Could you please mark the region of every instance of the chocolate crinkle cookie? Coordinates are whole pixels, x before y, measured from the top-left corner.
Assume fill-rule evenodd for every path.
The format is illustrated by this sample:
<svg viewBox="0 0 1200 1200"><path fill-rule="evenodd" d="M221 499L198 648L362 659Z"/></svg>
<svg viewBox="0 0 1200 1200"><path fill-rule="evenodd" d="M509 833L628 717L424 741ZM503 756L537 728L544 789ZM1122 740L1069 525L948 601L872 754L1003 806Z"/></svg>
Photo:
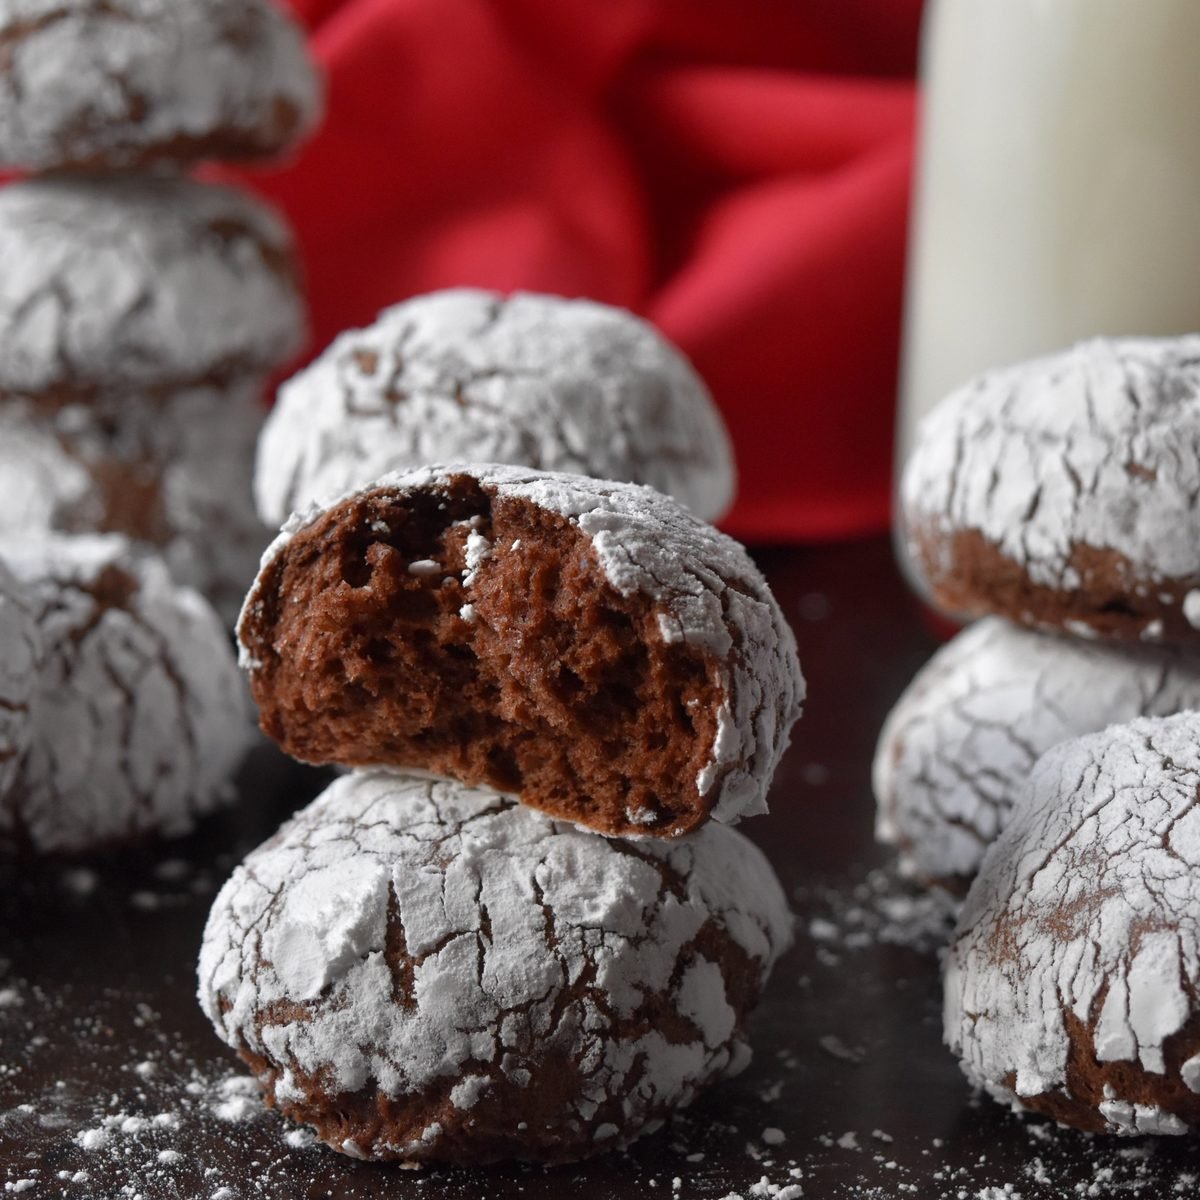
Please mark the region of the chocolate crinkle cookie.
<svg viewBox="0 0 1200 1200"><path fill-rule="evenodd" d="M31 740L33 725L31 706L41 660L41 638L30 600L23 587L0 559L0 810L16 777L21 759Z"/></svg>
<svg viewBox="0 0 1200 1200"><path fill-rule="evenodd" d="M505 298L493 292L460 289L418 297L384 311L373 326L345 333L313 364L284 385L263 435L255 481L259 510L266 523L277 526L293 511L368 483L386 473L434 462L490 461L646 484L673 496L704 520L717 520L732 502L734 485L732 449L721 418L705 386L685 358L649 325L623 310L588 301L521 293Z"/></svg>
<svg viewBox="0 0 1200 1200"><path fill-rule="evenodd" d="M106 389L166 389L213 384L274 369L299 349L307 329L291 237L276 211L239 191L180 178L99 178L25 180L0 190L0 394L91 396Z"/></svg>
<svg viewBox="0 0 1200 1200"><path fill-rule="evenodd" d="M885 722L877 747L873 771L878 839L899 847L902 866L916 877L962 894L1003 826L1037 758L1059 742L1142 716L1165 716L1200 706L1200 654L1192 650L1087 642L1024 630L1000 618L985 618L942 647L911 683Z"/></svg>
<svg viewBox="0 0 1200 1200"><path fill-rule="evenodd" d="M738 832L712 824L683 841L631 843L602 839L529 810L494 792L392 772L357 772L340 779L241 865L219 895L209 917L199 963L199 1000L215 1027L265 1085L267 1101L344 1153L362 1158L467 1164L511 1158L566 1162L620 1146L655 1128L711 1081L740 1071L750 1059L743 1024L792 932L785 896L765 857Z"/></svg>
<svg viewBox="0 0 1200 1200"><path fill-rule="evenodd" d="M416 767L517 793L530 805L609 834L675 836L714 818L728 822L765 810L766 790L800 711L804 688L791 631L762 577L742 547L652 488L502 466L431 467L388 477L329 506L293 516L268 553L241 615L239 637L264 730L294 756L307 762Z"/></svg>
<svg viewBox="0 0 1200 1200"><path fill-rule="evenodd" d="M0 843L22 851L79 853L121 843L143 834L177 835L189 831L197 818L231 797L230 780L250 742L252 727L244 691L226 635L213 611L196 592L172 584L162 563L136 554L125 538L99 535L0 541L0 556L23 586L43 644L31 703L34 736L20 761L18 777L0 804Z"/></svg>
<svg viewBox="0 0 1200 1200"><path fill-rule="evenodd" d="M961 1057L967 1076L998 1099L1086 1130L1126 1134L1179 1134L1200 1129L1200 714L1191 712L1167 718L1145 718L1062 744L1041 758L1005 832L990 850L966 901L946 968L945 1031L948 1043Z"/></svg>
<svg viewBox="0 0 1200 1200"><path fill-rule="evenodd" d="M261 380L253 378L221 386L201 386L160 393L115 390L85 399L18 396L0 397L0 536L40 529L68 532L118 532L155 547L178 582L193 586L211 601L227 624L233 624L270 536L254 511L250 483L256 437L262 422Z"/></svg>
<svg viewBox="0 0 1200 1200"><path fill-rule="evenodd" d="M903 520L911 556L935 604L958 615L994 613L1030 626L1129 640L1197 642L1200 633L1200 335L1172 339L1094 340L1053 356L980 377L948 398L926 418L902 481Z"/></svg>
<svg viewBox="0 0 1200 1200"><path fill-rule="evenodd" d="M142 168L160 163L273 156L292 147L315 126L321 107L321 87L299 27L270 0L0 0L0 164L31 171Z"/></svg>

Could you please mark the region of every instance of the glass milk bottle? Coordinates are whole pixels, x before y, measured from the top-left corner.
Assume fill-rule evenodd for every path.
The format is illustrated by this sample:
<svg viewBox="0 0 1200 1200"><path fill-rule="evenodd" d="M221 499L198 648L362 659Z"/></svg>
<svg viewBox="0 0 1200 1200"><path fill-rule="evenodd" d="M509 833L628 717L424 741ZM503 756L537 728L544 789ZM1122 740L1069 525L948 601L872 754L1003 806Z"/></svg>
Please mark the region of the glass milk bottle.
<svg viewBox="0 0 1200 1200"><path fill-rule="evenodd" d="M926 15L922 47L923 105L907 294L898 447L901 466L921 414L976 372L1056 349L1096 334L1173 334L1200 329L1200 0L934 0Z"/></svg>

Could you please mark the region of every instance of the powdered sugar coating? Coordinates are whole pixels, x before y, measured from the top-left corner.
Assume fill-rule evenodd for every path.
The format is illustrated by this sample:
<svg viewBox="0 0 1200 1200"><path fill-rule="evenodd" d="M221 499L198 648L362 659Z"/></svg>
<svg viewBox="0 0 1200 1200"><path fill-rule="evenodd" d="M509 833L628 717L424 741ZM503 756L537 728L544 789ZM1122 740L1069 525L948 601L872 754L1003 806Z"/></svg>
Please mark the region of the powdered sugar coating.
<svg viewBox="0 0 1200 1200"><path fill-rule="evenodd" d="M32 735L31 700L41 659L41 638L25 591L0 559L0 805L8 793L17 774L20 758L27 748Z"/></svg>
<svg viewBox="0 0 1200 1200"><path fill-rule="evenodd" d="M299 349L305 334L305 318L290 233L274 210L243 192L171 176L25 180L0 189L0 318L0 389L13 393L90 392L103 387L171 388L260 373L279 365Z"/></svg>
<svg viewBox="0 0 1200 1200"><path fill-rule="evenodd" d="M724 694L710 756L694 782L697 795L707 798L711 817L729 823L766 811L766 795L776 767L787 747L791 728L800 715L805 692L794 636L763 576L740 544L692 515L677 502L650 487L502 465L473 463L460 466L434 465L383 477L352 495L403 496L425 490L444 491L455 476L468 476L494 497L518 499L565 518L587 536L606 581L622 596L646 595L659 607L658 631L664 643L683 643L722 660L718 678ZM344 497L294 513L263 557L264 567L280 555L295 534L317 520ZM261 610L260 579L248 595L238 629L248 629L248 618ZM259 665L241 640L241 665L252 673ZM477 572L486 572L490 560L481 558Z"/></svg>
<svg viewBox="0 0 1200 1200"><path fill-rule="evenodd" d="M1164 716L1200 706L1200 654L1183 650L1086 642L1023 630L999 618L984 618L942 647L916 677L892 710L880 735L873 767L878 839L900 847L902 863L911 874L958 889L974 876L986 851L1001 831L1037 758L1059 742L1141 716Z"/></svg>
<svg viewBox="0 0 1200 1200"><path fill-rule="evenodd" d="M945 985L945 1034L970 1078L1002 1101L1033 1107L1080 1125L1118 1133L1181 1133L1200 1122L1200 1104L1179 1061L1196 1051L1200 969L1200 713L1165 718L1145 718L1062 744L1041 758L1005 832L989 852L964 907L947 965Z"/></svg>
<svg viewBox="0 0 1200 1200"><path fill-rule="evenodd" d="M742 1021L792 934L786 899L766 859L741 834L713 825L683 840L633 845L578 831L490 791L434 778L379 771L345 775L241 865L213 904L199 959L199 1000L223 1040L248 1054L280 1108L334 1136L324 1122L356 1093L373 1113L376 1092L392 1101L385 1118L335 1146L350 1155L418 1160L488 1156L575 1157L627 1143L655 1126L708 1082L741 1069L750 1059ZM322 1093L322 1108L313 1105L313 1081ZM547 1108L546 1096L565 1088Z"/></svg>
<svg viewBox="0 0 1200 1200"><path fill-rule="evenodd" d="M1090 586L1088 560L1116 558L1111 568L1129 592L1152 593L1156 585L1170 585L1158 602L1169 612L1181 608L1186 590L1200 578L1200 335L1169 339L1092 340L1058 354L979 377L948 397L922 422L918 444L905 470L901 488L903 515L912 556L936 593L944 579L962 569L948 540L957 532L975 533L1027 576L1032 585L1069 593ZM1138 627L1145 637L1154 634L1152 613ZM1038 613L1006 613L1036 623ZM1176 625L1185 635L1190 628L1181 616Z"/></svg>
<svg viewBox="0 0 1200 1200"><path fill-rule="evenodd" d="M307 134L319 118L322 92L300 30L275 3L255 0L0 0L0 40L6 49L0 77L0 164L32 171L67 168L128 168L159 161L189 161L199 157L245 157L277 154Z"/></svg>
<svg viewBox="0 0 1200 1200"><path fill-rule="evenodd" d="M51 537L0 541L0 555L25 587L44 647L32 703L35 734L21 765L19 779L0 808L0 837L42 852L79 852L153 832L173 836L189 831L197 818L231 797L230 779L249 745L251 730L248 706L225 633L212 610L196 592L172 584L161 561L136 555L129 541L116 536Z"/></svg>
<svg viewBox="0 0 1200 1200"><path fill-rule="evenodd" d="M278 527L290 513L313 502L363 486L385 474L433 462L489 461L647 484L673 496L703 519L716 520L730 507L734 486L733 453L721 418L705 386L685 358L649 325L625 311L589 301L518 292L507 298L485 290L455 289L418 297L384 311L370 328L343 333L317 361L286 383L264 431L256 476L256 498L263 520Z"/></svg>
<svg viewBox="0 0 1200 1200"><path fill-rule="evenodd" d="M269 536L254 512L250 483L255 442L263 417L260 380L251 378L224 386L200 386L157 395L127 390L49 405L29 397L0 397L0 537L40 529L68 532L117 532L156 546L177 581L195 587L213 603L224 621L232 626Z"/></svg>

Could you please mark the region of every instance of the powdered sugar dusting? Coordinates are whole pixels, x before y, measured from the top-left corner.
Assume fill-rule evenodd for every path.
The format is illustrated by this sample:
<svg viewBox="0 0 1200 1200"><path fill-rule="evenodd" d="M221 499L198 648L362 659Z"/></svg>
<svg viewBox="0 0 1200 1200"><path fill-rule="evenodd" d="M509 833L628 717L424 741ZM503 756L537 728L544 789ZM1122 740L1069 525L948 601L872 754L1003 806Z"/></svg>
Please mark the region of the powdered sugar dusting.
<svg viewBox="0 0 1200 1200"><path fill-rule="evenodd" d="M181 387L247 373L256 375L279 365L299 349L306 328L302 300L297 288L291 238L280 216L263 202L235 190L170 176L122 177L24 180L0 190L0 256L6 267L0 278L0 387L9 392L81 391L85 396L105 387Z"/></svg>
<svg viewBox="0 0 1200 1200"><path fill-rule="evenodd" d="M1058 742L1141 716L1164 716L1200 706L1200 655L1186 651L1085 642L1025 631L999 618L986 618L964 631L937 652L900 698L881 731L874 762L878 838L899 847L905 867L926 880L969 881L987 850L1005 824L1016 797L1038 757Z"/></svg>
<svg viewBox="0 0 1200 1200"><path fill-rule="evenodd" d="M75 851L153 831L174 835L188 831L196 818L230 796L230 778L249 744L250 726L244 691L219 620L199 594L172 585L161 562L137 556L126 540L112 535L0 541L0 557L24 585L44 648L31 708L36 732L20 768L20 781L0 807L0 835L17 829L40 851Z"/></svg>
<svg viewBox="0 0 1200 1200"><path fill-rule="evenodd" d="M906 524L913 535L923 530L976 530L1023 568L1034 583L1069 590L1078 583L1070 559L1080 546L1118 552L1130 565L1130 575L1142 581L1186 580L1200 574L1200 389L1200 335L1173 339L1092 340L1062 353L979 377L946 399L922 423L918 445L904 473L901 491Z"/></svg>
<svg viewBox="0 0 1200 1200"><path fill-rule="evenodd" d="M385 474L429 462L490 461L648 484L672 495L704 519L717 519L731 504L734 481L732 452L722 420L705 386L681 354L645 323L626 312L589 301L520 293L507 298L483 290L456 289L419 297L384 311L370 328L343 333L319 359L285 385L264 432L256 480L259 511L269 524L278 525L295 509L365 485Z"/></svg>
<svg viewBox="0 0 1200 1200"><path fill-rule="evenodd" d="M81 163L123 167L158 157L193 157L199 144L216 135L216 147L242 153L274 153L313 127L320 110L320 89L299 29L275 4L258 0L189 0L184 4L143 0L1 0L0 33L7 51L0 79L0 159L7 165L38 171Z"/></svg>
<svg viewBox="0 0 1200 1200"><path fill-rule="evenodd" d="M21 535L37 528L75 533L95 530L121 533L155 545L178 582L193 586L212 601L226 623L233 623L269 536L254 511L250 488L255 441L263 418L260 379L253 377L226 385L184 388L163 396L126 389L74 403L44 406L29 398L9 397L0 406L0 536Z"/></svg>
<svg viewBox="0 0 1200 1200"><path fill-rule="evenodd" d="M711 824L685 840L625 846L550 820L493 792L443 780L369 771L343 777L237 871L213 906L199 967L201 1004L223 1038L275 1064L275 1094L286 1102L301 1096L305 1081L319 1075L335 1093L373 1087L392 1098L418 1104L425 1089L452 1080L457 1110L473 1110L487 1082L511 1087L536 1086L530 1039L566 1038L581 1078L576 1111L561 1114L568 1124L621 1113L620 1141L635 1137L713 1078L735 1072L748 1062L739 1013L730 1007L722 962L699 955L676 977L680 954L705 927L737 946L760 983L790 939L790 920L781 890L763 856L738 834ZM638 1015L651 995L692 1024L692 1041L642 1027ZM383 953L391 937L399 937L412 977ZM416 1143L389 1148L403 1156L422 1155ZM359 1152L377 1153L388 1146L360 1145Z"/></svg>
<svg viewBox="0 0 1200 1200"><path fill-rule="evenodd" d="M1184 1132L1185 1122L1167 1101L1152 1105L1144 1094L1123 1095L1119 1089L1166 1071L1164 1044L1196 1015L1193 1005L1200 973L1200 808L1200 715L1187 713L1166 719L1143 719L1063 744L1041 758L1005 832L990 851L963 910L946 975L945 1026L948 1043L961 1055L968 1075L1000 1099L1016 1103L1061 1089L1072 1093L1066 1077L1071 1017L1089 1032L1100 1069L1113 1062L1137 1068L1105 1077L1105 1095L1096 1115L1111 1132Z"/></svg>
<svg viewBox="0 0 1200 1200"><path fill-rule="evenodd" d="M709 763L697 774L696 793L711 798L711 817L727 823L766 811L766 794L805 696L793 633L763 577L742 546L652 488L493 464L430 466L382 478L358 494L395 495L398 500L422 490L445 491L456 475L470 475L494 499L518 499L568 519L590 538L593 551L607 582L622 595L647 595L659 609L657 629L665 642L684 642L722 661L718 677L724 693ZM344 497L293 515L264 555L264 565L279 555L296 533L315 521ZM259 584L249 593L241 620L243 624L260 602ZM240 655L247 670L257 667L244 644ZM479 559L476 572L486 570L486 559Z"/></svg>
<svg viewBox="0 0 1200 1200"><path fill-rule="evenodd" d="M16 778L20 758L27 748L32 737L33 725L30 708L42 655L41 638L29 598L23 588L0 559L0 806Z"/></svg>

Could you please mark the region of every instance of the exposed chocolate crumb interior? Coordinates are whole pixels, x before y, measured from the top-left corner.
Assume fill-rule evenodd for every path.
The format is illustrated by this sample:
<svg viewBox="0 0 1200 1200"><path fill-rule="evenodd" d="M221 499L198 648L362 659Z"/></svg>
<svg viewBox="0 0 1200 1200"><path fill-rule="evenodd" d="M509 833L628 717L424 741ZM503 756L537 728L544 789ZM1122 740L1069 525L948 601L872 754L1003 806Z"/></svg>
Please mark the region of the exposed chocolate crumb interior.
<svg viewBox="0 0 1200 1200"><path fill-rule="evenodd" d="M295 756L310 762L418 767L517 793L528 804L608 833L681 833L705 820L708 806L697 791L696 777L710 759L723 692L716 678L717 663L694 648L662 641L654 602L644 596L623 597L608 584L586 536L564 518L523 500L493 497L468 476L457 476L445 492L420 492L400 498L385 490L350 497L300 532L264 570L240 636L259 666L251 676L265 731ZM469 536L490 551L464 587Z"/></svg>

